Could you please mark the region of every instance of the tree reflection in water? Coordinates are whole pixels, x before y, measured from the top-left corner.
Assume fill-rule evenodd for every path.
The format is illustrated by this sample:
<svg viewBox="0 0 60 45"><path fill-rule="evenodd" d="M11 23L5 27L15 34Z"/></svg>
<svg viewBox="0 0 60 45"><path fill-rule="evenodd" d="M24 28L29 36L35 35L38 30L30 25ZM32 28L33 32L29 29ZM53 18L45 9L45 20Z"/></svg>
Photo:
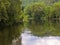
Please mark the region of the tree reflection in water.
<svg viewBox="0 0 60 45"><path fill-rule="evenodd" d="M18 25L10 26L2 28L0 26L0 45L60 45L60 42L59 44L60 40L60 36L59 38L60 34L60 23L58 22L54 23L53 21L47 21L37 22L31 21L33 22L25 23L23 24L25 25Z"/></svg>
<svg viewBox="0 0 60 45"><path fill-rule="evenodd" d="M22 45L60 45L60 23L59 22L55 22L55 23L52 21L47 21L43 23L35 22L37 23L34 22L30 23L26 23L26 26L24 30L26 30L21 34L22 38Z"/></svg>
<svg viewBox="0 0 60 45"><path fill-rule="evenodd" d="M22 28L23 30L23 25L16 25L12 26L7 26L9 27L0 28L0 45L15 45L11 43L13 43L12 39L13 40L16 39L14 40L18 39L21 34ZM21 44L20 41L21 43L21 38L20 36L20 40L17 41L20 43L15 42L17 43L13 42L17 45L17 44Z"/></svg>
<svg viewBox="0 0 60 45"><path fill-rule="evenodd" d="M31 30L29 31L31 31L33 35L38 36L51 36L49 35L54 36L60 36L60 23L59 22L55 23L54 23L51 21L46 21L43 23L39 23L31 22L33 23L28 23L27 28Z"/></svg>
<svg viewBox="0 0 60 45"><path fill-rule="evenodd" d="M28 31L23 33L22 34L22 45L60 45L60 37L58 36L45 36L43 37L39 36L41 37L34 36L30 34L28 34L26 33L30 31Z"/></svg>

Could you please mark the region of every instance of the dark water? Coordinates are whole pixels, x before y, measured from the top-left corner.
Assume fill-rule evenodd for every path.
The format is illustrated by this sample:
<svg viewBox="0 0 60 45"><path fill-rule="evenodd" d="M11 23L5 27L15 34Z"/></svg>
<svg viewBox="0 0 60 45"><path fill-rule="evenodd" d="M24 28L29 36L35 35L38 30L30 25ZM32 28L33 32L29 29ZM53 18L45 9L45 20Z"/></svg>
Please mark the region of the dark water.
<svg viewBox="0 0 60 45"><path fill-rule="evenodd" d="M53 21L45 21L37 22L31 21L33 22L26 22L22 25L16 25L3 28L0 28L0 45L60 45L60 22L56 21L55 22Z"/></svg>
<svg viewBox="0 0 60 45"><path fill-rule="evenodd" d="M13 42L15 44L16 43L16 45L20 44L18 45L21 45L21 37L18 36L20 36L24 26L22 25L15 25L13 26L4 27L0 28L0 45L13 45ZM17 41L17 42L13 41L19 39L20 42ZM17 43L18 42L18 44Z"/></svg>

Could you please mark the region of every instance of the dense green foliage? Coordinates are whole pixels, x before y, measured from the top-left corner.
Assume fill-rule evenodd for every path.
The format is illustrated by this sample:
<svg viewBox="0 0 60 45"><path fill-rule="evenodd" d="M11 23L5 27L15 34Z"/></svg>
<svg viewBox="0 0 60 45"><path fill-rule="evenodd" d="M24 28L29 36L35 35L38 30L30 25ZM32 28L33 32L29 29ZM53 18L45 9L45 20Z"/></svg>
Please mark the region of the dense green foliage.
<svg viewBox="0 0 60 45"><path fill-rule="evenodd" d="M26 6L24 10L24 17L30 20L31 19L35 20L37 23L37 21L46 20L54 20L52 19L56 20L60 20L59 17L60 19L60 2L58 2L54 3L54 4L50 6L46 6L45 3L36 3Z"/></svg>
<svg viewBox="0 0 60 45"><path fill-rule="evenodd" d="M19 0L1 0L0 3L0 25L11 25L19 21L20 21L21 9L21 1Z"/></svg>
<svg viewBox="0 0 60 45"><path fill-rule="evenodd" d="M53 9L51 17L52 15L52 18L58 18L56 19L60 18L60 2L57 2L53 4L52 9Z"/></svg>
<svg viewBox="0 0 60 45"><path fill-rule="evenodd" d="M0 45L12 45L11 42L12 44L12 40L20 36L21 28L23 28L17 25L16 24L22 20L21 17L21 1L19 0L0 0ZM12 26L11 27L11 25L12 25Z"/></svg>
<svg viewBox="0 0 60 45"><path fill-rule="evenodd" d="M43 3L34 3L34 4L27 6L24 10L25 17L26 16L28 16L28 19L32 19L36 21L42 20L42 18L46 16L46 12L45 8L47 7L44 6L47 6Z"/></svg>
<svg viewBox="0 0 60 45"><path fill-rule="evenodd" d="M28 6L26 5L31 4L37 2L43 2L47 4L48 5L50 5L56 2L59 2L60 0L22 0L22 6Z"/></svg>
<svg viewBox="0 0 60 45"><path fill-rule="evenodd" d="M59 33L60 31L59 30L60 28L59 27L60 25L59 24L60 23L60 2L56 2L56 3L54 3L53 5L49 5L49 6L45 5L45 3L34 3L25 7L25 9L24 9L24 19L25 21L30 21L30 23L25 23L25 25L27 25L27 27L29 27L30 29L31 29L31 32L33 33L33 35L37 35L37 36L46 36L46 35L48 36L48 35L54 35L55 36L57 35L59 36L60 33ZM50 20L51 22L54 22L50 24ZM39 23L36 23L36 22L39 22ZM30 24L33 23L33 25ZM36 22L33 21L35 20ZM42 8L43 10L41 10ZM45 22L44 20L46 20ZM39 22L40 20L41 22ZM36 24L38 24L38 26ZM42 26L41 24L43 24ZM31 26L30 28L29 26ZM42 19L42 21L41 20ZM47 22L47 21L49 21ZM42 23L42 22L44 22ZM28 26L28 25L30 25ZM42 13L43 12L43 13ZM58 23L59 22L59 23ZM44 24L43 23L44 23Z"/></svg>

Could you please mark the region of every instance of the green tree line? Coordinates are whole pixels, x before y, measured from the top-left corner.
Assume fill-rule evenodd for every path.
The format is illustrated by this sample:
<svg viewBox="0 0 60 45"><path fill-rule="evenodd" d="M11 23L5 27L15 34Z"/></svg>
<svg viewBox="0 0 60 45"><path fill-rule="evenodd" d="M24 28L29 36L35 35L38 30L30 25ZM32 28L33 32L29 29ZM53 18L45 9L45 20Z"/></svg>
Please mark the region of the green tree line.
<svg viewBox="0 0 60 45"><path fill-rule="evenodd" d="M60 12L59 14L60 10L60 2L56 2L51 5L46 5L46 3L42 2L36 3L32 3L30 6L30 3L28 7L27 5L22 12L22 7L21 7L23 3L23 0L22 1L21 3L21 0L0 0L0 26L9 25L13 25L18 23L19 21L19 23L23 21L27 21L32 19L36 21L37 22L38 21L50 19L56 19L60 20ZM33 0L36 2L38 1ZM25 0L25 1L26 1L27 0ZM30 1L31 1L32 0L30 0Z"/></svg>
<svg viewBox="0 0 60 45"><path fill-rule="evenodd" d="M60 20L60 12L59 14L60 10L60 2L57 2L52 5L47 6L45 3L36 3L29 5L24 8L24 18L26 18L27 16L27 20L31 20L32 19L36 21L47 20Z"/></svg>
<svg viewBox="0 0 60 45"><path fill-rule="evenodd" d="M59 2L60 0L22 0L22 6L27 6L25 5L31 4L37 2L43 2L47 4L51 5L52 3Z"/></svg>
<svg viewBox="0 0 60 45"><path fill-rule="evenodd" d="M21 14L21 1L19 0L0 0L0 26L9 25L13 25L13 24L18 22L19 20L20 22Z"/></svg>

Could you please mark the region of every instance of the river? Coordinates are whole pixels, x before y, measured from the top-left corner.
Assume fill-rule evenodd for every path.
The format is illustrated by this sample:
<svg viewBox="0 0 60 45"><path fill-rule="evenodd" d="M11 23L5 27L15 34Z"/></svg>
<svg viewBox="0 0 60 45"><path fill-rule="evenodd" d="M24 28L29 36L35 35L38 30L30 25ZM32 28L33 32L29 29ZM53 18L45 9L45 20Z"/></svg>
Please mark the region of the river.
<svg viewBox="0 0 60 45"><path fill-rule="evenodd" d="M23 25L19 25L9 26L4 28L0 28L0 45L60 45L60 22L55 22L55 23L50 21L46 21L42 22L44 21L40 22L34 22L34 20L31 24L31 22L24 23Z"/></svg>

